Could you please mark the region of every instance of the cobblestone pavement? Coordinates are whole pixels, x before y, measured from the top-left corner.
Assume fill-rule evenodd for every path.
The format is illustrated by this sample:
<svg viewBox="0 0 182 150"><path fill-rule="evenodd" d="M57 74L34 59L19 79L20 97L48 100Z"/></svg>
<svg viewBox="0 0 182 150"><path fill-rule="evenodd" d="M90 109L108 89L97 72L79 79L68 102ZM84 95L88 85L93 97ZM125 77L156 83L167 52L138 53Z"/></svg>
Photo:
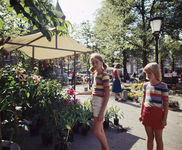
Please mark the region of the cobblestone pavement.
<svg viewBox="0 0 182 150"><path fill-rule="evenodd" d="M121 132L117 133L118 130L116 126L114 126L111 119L110 127L107 129L105 129L106 138L107 138L110 150L146 150L146 139L147 137L144 128L142 124L138 119L140 114L140 104L129 100L126 102L119 102L114 100L114 96L115 95L111 94L109 99L108 106L118 106L124 113L124 119L119 119L119 123L123 128L127 128L129 130L126 132ZM164 150L182 150L182 116L179 114L182 114L182 110L174 111L169 110L167 123L168 123L163 132ZM94 136L93 131L93 125L88 132L88 135L86 136L81 135L81 131L74 135L74 140L75 140L72 144L68 146L68 150L102 150L98 139ZM53 150L54 145L58 143L57 139L53 139L53 144L50 146L43 146L40 135L36 137L30 137L29 132L22 129L22 131L25 136L25 141L20 150ZM170 95L170 99L176 100L180 103L182 108L182 97L178 96ZM80 98L82 102L90 97L90 96L81 95L77 97ZM83 85L77 85L76 90L80 91L84 91ZM63 87L63 89L67 89L69 87Z"/></svg>

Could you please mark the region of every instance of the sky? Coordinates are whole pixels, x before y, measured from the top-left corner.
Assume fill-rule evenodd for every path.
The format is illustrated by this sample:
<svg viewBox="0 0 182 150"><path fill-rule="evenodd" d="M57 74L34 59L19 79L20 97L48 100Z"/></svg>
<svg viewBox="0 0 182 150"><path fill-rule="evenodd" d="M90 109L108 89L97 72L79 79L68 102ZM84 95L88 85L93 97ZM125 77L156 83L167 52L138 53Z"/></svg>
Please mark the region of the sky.
<svg viewBox="0 0 182 150"><path fill-rule="evenodd" d="M61 8L63 12L66 17L66 21L67 20L71 22L71 24L77 23L75 24L79 24L84 21L89 20L90 20L91 24L95 19L95 16L93 15L96 10L96 9L101 8L102 4L101 5L102 0L58 0ZM57 0L53 0L54 2L54 6L56 6Z"/></svg>

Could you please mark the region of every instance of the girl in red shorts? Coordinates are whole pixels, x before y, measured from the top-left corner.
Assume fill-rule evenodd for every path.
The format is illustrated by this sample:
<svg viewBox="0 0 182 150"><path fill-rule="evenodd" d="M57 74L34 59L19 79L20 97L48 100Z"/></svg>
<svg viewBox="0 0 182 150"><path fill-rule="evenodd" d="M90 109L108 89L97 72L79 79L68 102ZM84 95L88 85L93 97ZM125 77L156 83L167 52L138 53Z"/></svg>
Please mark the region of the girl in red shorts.
<svg viewBox="0 0 182 150"><path fill-rule="evenodd" d="M161 74L160 69L157 63L153 62L155 63L150 63L146 65L143 71L144 73L145 71L147 79L151 82L146 82L143 86L143 97L141 109L141 115L138 119L143 122L147 136L147 150L153 150L154 144L154 137L156 141L156 149L159 150L163 150L163 142L162 135L163 129L167 124L168 104L168 88L166 84L162 82L161 81Z"/></svg>

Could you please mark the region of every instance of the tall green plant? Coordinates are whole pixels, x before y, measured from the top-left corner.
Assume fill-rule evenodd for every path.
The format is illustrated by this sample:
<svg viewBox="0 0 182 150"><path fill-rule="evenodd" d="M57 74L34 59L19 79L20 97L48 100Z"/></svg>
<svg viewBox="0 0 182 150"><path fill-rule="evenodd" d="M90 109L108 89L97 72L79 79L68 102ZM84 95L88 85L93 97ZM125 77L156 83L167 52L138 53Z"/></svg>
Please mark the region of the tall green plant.
<svg viewBox="0 0 182 150"><path fill-rule="evenodd" d="M121 118L119 119L124 118L123 112L121 111L119 107L115 106L115 108L112 104L111 108L110 108L112 113L115 117L115 119Z"/></svg>

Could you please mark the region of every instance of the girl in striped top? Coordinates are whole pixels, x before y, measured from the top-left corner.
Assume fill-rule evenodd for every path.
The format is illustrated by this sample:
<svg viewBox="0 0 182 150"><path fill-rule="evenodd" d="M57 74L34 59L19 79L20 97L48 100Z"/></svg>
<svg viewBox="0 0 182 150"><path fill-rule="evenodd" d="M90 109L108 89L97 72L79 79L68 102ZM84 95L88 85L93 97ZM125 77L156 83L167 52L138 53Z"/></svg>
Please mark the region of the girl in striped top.
<svg viewBox="0 0 182 150"><path fill-rule="evenodd" d="M75 95L92 95L91 104L91 109L94 121L94 128L93 130L94 134L99 140L101 144L102 148L102 150L109 150L109 148L107 140L103 129L103 125L102 122L104 118L106 111L106 109L110 94L109 83L109 77L107 73L104 71L107 69L107 65L104 63L101 55L96 53L93 53L91 56L90 61L91 59L92 66L90 69L91 72L94 73L94 79L92 87L92 91L82 92L84 93L76 92Z"/></svg>
<svg viewBox="0 0 182 150"><path fill-rule="evenodd" d="M147 150L153 150L153 146L154 138L156 139L156 144L157 150L163 150L163 142L162 135L163 129L167 124L168 104L168 88L166 84L162 82L161 81L161 74L160 69L157 63L153 62L155 63L150 63L146 65L143 71L147 74L147 78L150 82L145 83L143 86L143 99L141 109L141 115L139 118L140 121L142 121L144 126L145 126L145 130L147 134Z"/></svg>

